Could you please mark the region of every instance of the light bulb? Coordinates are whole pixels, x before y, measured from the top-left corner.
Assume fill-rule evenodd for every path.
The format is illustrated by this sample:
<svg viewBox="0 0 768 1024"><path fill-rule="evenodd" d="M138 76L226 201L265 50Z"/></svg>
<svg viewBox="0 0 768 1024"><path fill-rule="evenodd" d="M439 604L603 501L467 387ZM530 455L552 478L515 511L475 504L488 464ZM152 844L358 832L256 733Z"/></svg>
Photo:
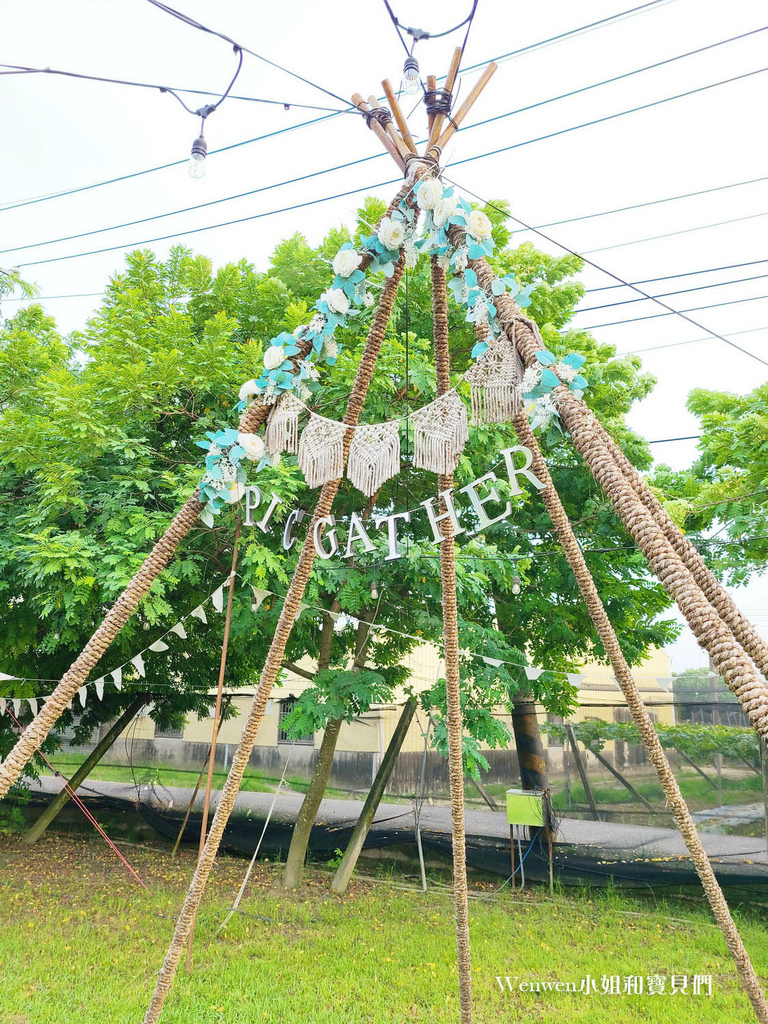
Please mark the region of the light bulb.
<svg viewBox="0 0 768 1024"><path fill-rule="evenodd" d="M414 56L408 56L405 61L403 70L404 84L404 91L406 95L414 95L418 92L420 87L419 66L418 62Z"/></svg>
<svg viewBox="0 0 768 1024"><path fill-rule="evenodd" d="M512 594L516 596L520 594L521 590L521 583L520 578L517 574L513 577L512 590Z"/></svg>
<svg viewBox="0 0 768 1024"><path fill-rule="evenodd" d="M376 601L378 597L378 590L376 581L374 580L371 584L371 598Z"/></svg>
<svg viewBox="0 0 768 1024"><path fill-rule="evenodd" d="M204 138L201 134L193 143L190 156L187 167L189 175L193 178L198 179L203 177L205 173L205 160L207 152L207 145Z"/></svg>

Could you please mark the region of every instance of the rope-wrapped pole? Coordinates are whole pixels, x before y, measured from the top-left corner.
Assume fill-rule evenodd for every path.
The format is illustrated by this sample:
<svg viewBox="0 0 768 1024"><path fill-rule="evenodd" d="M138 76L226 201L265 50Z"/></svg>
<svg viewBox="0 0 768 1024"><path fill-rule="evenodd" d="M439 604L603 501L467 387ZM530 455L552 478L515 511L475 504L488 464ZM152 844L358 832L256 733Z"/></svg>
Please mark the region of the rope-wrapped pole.
<svg viewBox="0 0 768 1024"><path fill-rule="evenodd" d="M341 482L338 478L322 487L282 609L256 692L251 705L240 742L234 754L229 774L222 790L210 830L191 882L143 1024L156 1024L176 973L183 950L206 887L224 831L234 805L265 711L271 689L281 669L287 643L302 600L316 555L314 544L315 527L319 520L329 515ZM351 426L356 425L370 384L392 310L404 263L402 254L393 274L384 285L351 392L343 422ZM348 430L344 442L344 465L346 462L354 431Z"/></svg>
<svg viewBox="0 0 768 1024"><path fill-rule="evenodd" d="M676 602L700 645L709 653L714 667L738 698L748 718L763 740L768 744L768 686L758 675L751 660L717 610L709 601L657 522L632 488L606 447L600 425L584 401L561 385L556 392L561 418L577 448L628 530L644 554L656 576ZM492 296L494 272L484 259L470 261L481 287L497 306L501 323L527 365L535 365L535 353L543 347L536 333L520 317L519 308L508 295Z"/></svg>
<svg viewBox="0 0 768 1024"><path fill-rule="evenodd" d="M460 692L458 613L456 585L455 544L450 519L441 519L440 526L443 537L440 548L445 668L453 865L453 884L461 1024L472 1024L473 1019L465 829L462 736L463 731ZM431 262L434 343L436 374L436 392L439 397L450 390L450 360L446 278L434 255ZM453 473L439 475L439 493L453 489ZM445 502L440 497L440 512L447 513Z"/></svg>
<svg viewBox="0 0 768 1024"><path fill-rule="evenodd" d="M535 436L524 413L519 413L513 422L519 441L533 453L531 469L545 487L540 492L565 554L574 573L580 591L636 725L699 877L708 902L734 961L742 984L751 1001L758 1021L762 1024L768 1024L768 1004L748 954L730 913L728 905L699 837L689 810L680 790L671 767L622 651L565 510L553 482Z"/></svg>
<svg viewBox="0 0 768 1024"><path fill-rule="evenodd" d="M199 500L197 488L184 504L126 588L106 615L95 632L0 766L0 799L20 776L26 764L43 742L58 719L148 592L156 578L169 563L179 545L195 524L204 506ZM271 407L257 401L247 408L240 419L239 430L253 434L265 423ZM385 216L389 216L412 191L411 178L400 189L389 206ZM308 353L309 343L299 343L301 352L293 358L294 364ZM359 268L366 271L373 255L365 254Z"/></svg>

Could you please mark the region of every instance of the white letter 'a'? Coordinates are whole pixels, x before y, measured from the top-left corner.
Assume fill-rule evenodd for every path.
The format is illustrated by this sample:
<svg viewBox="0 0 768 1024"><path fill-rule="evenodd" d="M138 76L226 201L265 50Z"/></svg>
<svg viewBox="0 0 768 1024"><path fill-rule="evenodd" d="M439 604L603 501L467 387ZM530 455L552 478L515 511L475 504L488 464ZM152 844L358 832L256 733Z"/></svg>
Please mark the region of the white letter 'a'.
<svg viewBox="0 0 768 1024"><path fill-rule="evenodd" d="M517 445L500 452L504 457L511 487L511 494L516 495L522 494L522 490L517 480L517 475L522 475L539 490L543 489L545 485L540 481L530 469L533 459L533 454L528 447ZM526 463L520 468L515 467L513 455L517 452L524 452Z"/></svg>

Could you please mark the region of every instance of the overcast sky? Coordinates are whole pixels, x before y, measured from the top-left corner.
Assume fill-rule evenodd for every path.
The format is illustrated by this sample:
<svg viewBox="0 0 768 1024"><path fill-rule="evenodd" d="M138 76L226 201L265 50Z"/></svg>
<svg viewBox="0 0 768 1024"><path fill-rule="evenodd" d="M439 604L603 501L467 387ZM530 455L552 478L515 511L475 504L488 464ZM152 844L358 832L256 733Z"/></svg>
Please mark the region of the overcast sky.
<svg viewBox="0 0 768 1024"><path fill-rule="evenodd" d="M758 0L733 0L726 9L710 0L668 0L575 36L511 56L511 52L639 5L640 0L519 4L503 0L480 0L464 59L467 69L501 57L499 71L446 152L447 175L482 198L507 198L520 219L535 226L647 202L655 205L545 228L548 235L627 281L661 279L644 286L652 295L696 288L664 299L677 310L724 304L690 313L704 331L646 301L591 311L587 308L637 298L628 288L588 292L576 321L622 352L643 349L643 365L660 380L653 393L630 414L630 424L653 442L697 433L697 421L684 408L693 386L745 393L766 379L767 366L706 334L708 328L768 360L768 250L768 180L720 188L768 176L765 111L768 107L768 70L711 88L701 88L768 67L767 31L711 47L764 26L766 9ZM397 171L359 117L345 113L303 128L323 112L229 100L209 119L206 130L209 150L246 143L208 157L204 179L191 180L184 164L67 196L0 211L0 266L16 266L49 297L100 292L127 250L154 238L241 218L254 219L178 238L219 264L245 257L263 268L276 242L301 230L315 243L337 222L350 219L365 192L391 196ZM92 184L187 158L199 124L168 93L43 75L14 75L0 78L3 114L0 206ZM0 62L223 92L237 64L230 45L167 16L144 0L39 0L4 7ZM287 0L279 4L177 0L183 11L340 96L380 94L382 79L400 80L404 51L381 1ZM233 93L340 109L341 102L247 55ZM402 2L392 4L403 22L437 33L465 18L470 0ZM422 74L443 74L462 33L417 45ZM98 298L45 300L63 332L82 326ZM473 124L704 47L704 52L477 127ZM737 596L766 636L768 586L759 580ZM653 445L657 458L683 468L695 457L695 440ZM695 94L536 142L543 136L692 90ZM672 649L675 669L706 661L689 636ZM586 267L581 278L589 290L617 283L596 269ZM259 193L173 216L160 215L257 189ZM351 161L365 161L291 185L271 186ZM114 230L55 244L51 240L112 226ZM115 246L114 251L47 263L41 261ZM422 137L423 107L410 118L415 137ZM661 204L654 201L710 189L720 190ZM466 97L477 71L462 79L461 94ZM165 257L172 240L150 242ZM538 237L536 244L553 254L562 250ZM296 130L265 139L258 138L293 126ZM148 216L157 220L119 228ZM323 199L300 210L284 208ZM187 96L194 108L206 98Z"/></svg>

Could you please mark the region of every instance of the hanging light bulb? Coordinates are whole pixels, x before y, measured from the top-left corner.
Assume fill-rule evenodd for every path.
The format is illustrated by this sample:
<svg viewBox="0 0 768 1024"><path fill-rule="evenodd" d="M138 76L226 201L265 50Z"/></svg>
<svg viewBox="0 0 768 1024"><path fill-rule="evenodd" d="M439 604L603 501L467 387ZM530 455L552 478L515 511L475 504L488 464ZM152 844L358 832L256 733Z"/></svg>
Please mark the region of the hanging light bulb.
<svg viewBox="0 0 768 1024"><path fill-rule="evenodd" d="M419 64L417 60L413 55L409 55L405 60L403 69L404 87L404 91L406 95L415 95L419 90L420 85Z"/></svg>
<svg viewBox="0 0 768 1024"><path fill-rule="evenodd" d="M377 584L374 579L371 583L371 596L372 600L378 600L378 589Z"/></svg>
<svg viewBox="0 0 768 1024"><path fill-rule="evenodd" d="M512 594L516 596L520 594L521 590L521 581L519 575L515 573L512 584Z"/></svg>
<svg viewBox="0 0 768 1024"><path fill-rule="evenodd" d="M193 178L198 179L203 177L205 173L205 160L207 153L207 145L202 133L193 143L190 156L187 167L189 175Z"/></svg>

